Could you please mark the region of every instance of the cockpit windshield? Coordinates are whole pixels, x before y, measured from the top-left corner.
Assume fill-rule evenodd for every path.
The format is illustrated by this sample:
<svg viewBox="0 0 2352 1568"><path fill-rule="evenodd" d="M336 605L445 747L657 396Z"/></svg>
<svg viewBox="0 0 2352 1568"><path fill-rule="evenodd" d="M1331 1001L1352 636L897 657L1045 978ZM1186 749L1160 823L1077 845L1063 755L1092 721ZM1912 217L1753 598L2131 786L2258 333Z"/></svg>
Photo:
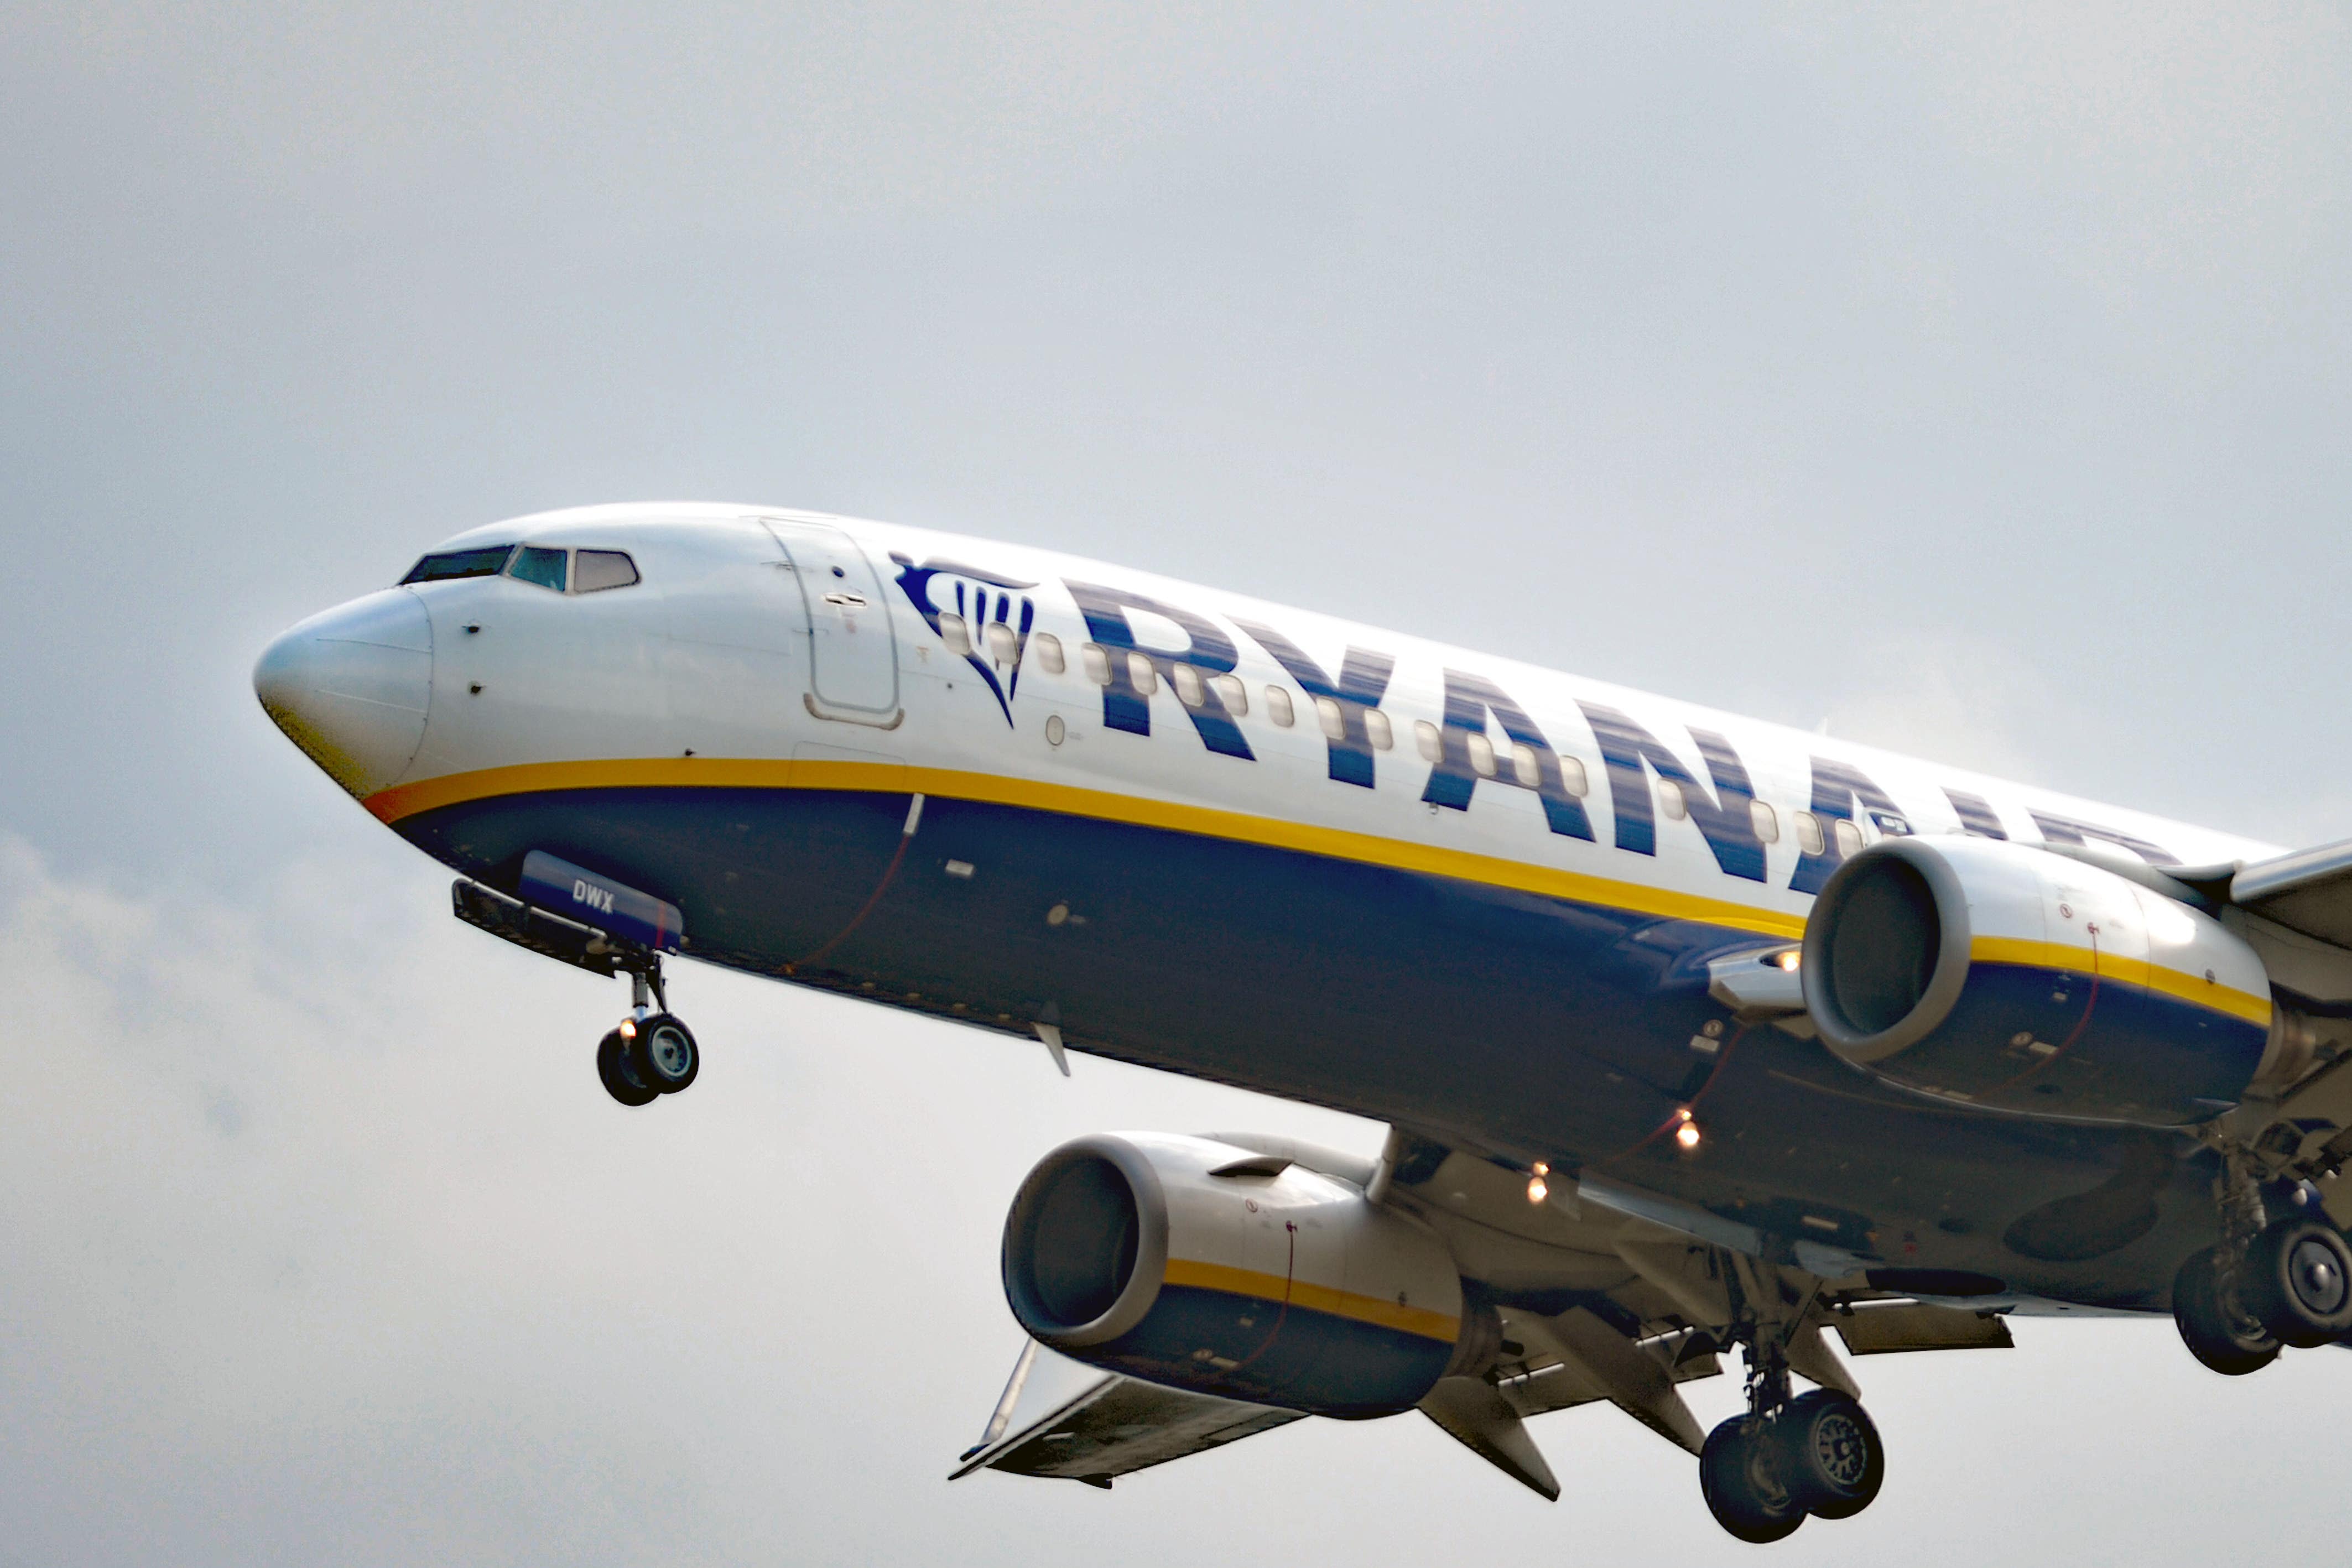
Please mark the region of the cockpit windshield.
<svg viewBox="0 0 2352 1568"><path fill-rule="evenodd" d="M402 585L497 575L503 570L515 548L511 543L432 554L423 557L402 580Z"/></svg>
<svg viewBox="0 0 2352 1568"><path fill-rule="evenodd" d="M502 575L562 593L582 594L635 585L642 580L630 555L623 551L525 545L505 544L425 555L401 580L403 585Z"/></svg>
<svg viewBox="0 0 2352 1568"><path fill-rule="evenodd" d="M562 549L525 545L518 550L508 572L514 579L563 592L567 585L567 551Z"/></svg>

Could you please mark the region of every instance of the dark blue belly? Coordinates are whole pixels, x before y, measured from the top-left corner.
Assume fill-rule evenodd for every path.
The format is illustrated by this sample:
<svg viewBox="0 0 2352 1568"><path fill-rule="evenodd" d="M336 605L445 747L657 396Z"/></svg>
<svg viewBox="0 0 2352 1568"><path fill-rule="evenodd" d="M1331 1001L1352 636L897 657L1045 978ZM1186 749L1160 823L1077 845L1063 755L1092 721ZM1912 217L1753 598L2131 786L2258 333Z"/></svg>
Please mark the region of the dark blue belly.
<svg viewBox="0 0 2352 1568"><path fill-rule="evenodd" d="M1812 1241L1898 1267L1970 1270L2027 1291L2119 1306L2157 1305L2180 1257L2210 1238L2209 1173L2188 1140L2126 1128L2036 1122L1933 1103L1881 1086L1780 1029L1739 1030L1706 995L1706 960L1761 941L1752 934L1289 851L1055 813L931 797L895 874L907 796L803 789L608 789L496 797L403 819L403 836L466 874L509 885L529 849L545 849L680 906L692 956L1028 1036L1034 1022L1057 1023L1074 1048L1392 1122L1520 1163L1540 1159L1675 1197L1760 1229L1784 1245ZM1688 1154L1664 1134L1682 1105L1694 1104L1705 1138ZM1712 1021L1725 1030L1712 1057L1690 1043Z"/></svg>

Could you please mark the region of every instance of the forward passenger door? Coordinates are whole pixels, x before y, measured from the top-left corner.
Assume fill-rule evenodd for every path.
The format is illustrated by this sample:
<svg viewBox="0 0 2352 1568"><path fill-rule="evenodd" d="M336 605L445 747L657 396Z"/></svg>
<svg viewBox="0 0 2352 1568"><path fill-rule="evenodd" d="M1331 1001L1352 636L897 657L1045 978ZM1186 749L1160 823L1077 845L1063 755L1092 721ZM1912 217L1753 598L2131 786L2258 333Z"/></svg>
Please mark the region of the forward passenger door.
<svg viewBox="0 0 2352 1568"><path fill-rule="evenodd" d="M899 705L896 648L887 601L873 564L847 532L830 525L795 519L770 519L768 524L787 554L799 586L808 629L809 660L807 706L818 716L893 729L904 716Z"/></svg>

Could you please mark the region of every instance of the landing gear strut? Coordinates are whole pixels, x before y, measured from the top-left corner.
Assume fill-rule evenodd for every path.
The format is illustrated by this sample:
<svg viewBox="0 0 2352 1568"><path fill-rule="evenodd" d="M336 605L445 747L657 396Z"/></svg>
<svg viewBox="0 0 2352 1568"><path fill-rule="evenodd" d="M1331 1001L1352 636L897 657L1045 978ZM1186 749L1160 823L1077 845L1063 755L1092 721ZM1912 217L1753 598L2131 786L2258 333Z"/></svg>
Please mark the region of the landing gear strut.
<svg viewBox="0 0 2352 1568"><path fill-rule="evenodd" d="M2243 1375L2269 1364L2284 1346L2310 1348L2352 1333L2352 1248L2334 1227L2319 1218L2289 1217L2272 1222L2250 1160L2227 1153L2216 1192L2223 1232L2217 1245L2187 1260L2175 1278L2173 1312L2184 1343L2202 1364L2225 1375Z"/></svg>
<svg viewBox="0 0 2352 1568"><path fill-rule="evenodd" d="M1860 1404L1844 1395L1823 1387L1791 1398L1785 1348L1769 1331L1746 1326L1748 1413L1722 1422L1707 1437L1700 1459L1702 1490L1710 1511L1727 1532L1752 1543L1769 1543L1791 1534L1809 1514L1826 1519L1851 1518L1874 1500L1885 1477L1884 1449L1878 1433Z"/></svg>
<svg viewBox="0 0 2352 1568"><path fill-rule="evenodd" d="M699 1072L699 1049L685 1023L668 1011L657 956L649 956L646 966L632 970L633 1005L631 1015L601 1040L595 1059L599 1076L609 1095L624 1106L644 1106L664 1094L678 1092L690 1086Z"/></svg>

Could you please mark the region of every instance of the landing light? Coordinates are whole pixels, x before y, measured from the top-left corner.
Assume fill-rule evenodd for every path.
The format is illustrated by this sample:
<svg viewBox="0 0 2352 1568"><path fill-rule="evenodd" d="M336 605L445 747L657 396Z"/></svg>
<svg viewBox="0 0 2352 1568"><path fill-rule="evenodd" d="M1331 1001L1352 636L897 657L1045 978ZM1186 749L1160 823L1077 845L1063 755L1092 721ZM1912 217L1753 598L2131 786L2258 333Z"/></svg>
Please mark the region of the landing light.
<svg viewBox="0 0 2352 1568"><path fill-rule="evenodd" d="M1689 1119L1690 1114L1686 1110L1683 1114L1685 1119L1675 1134L1675 1140L1680 1147L1687 1151L1696 1149L1702 1139L1702 1134L1695 1121Z"/></svg>
<svg viewBox="0 0 2352 1568"><path fill-rule="evenodd" d="M1800 949L1790 949L1779 955L1777 959L1778 967L1786 972L1795 972L1800 967L1801 956Z"/></svg>
<svg viewBox="0 0 2352 1568"><path fill-rule="evenodd" d="M1527 1188L1528 1201L1532 1205L1539 1205L1543 1203L1548 1194L1548 1186L1542 1176L1530 1176Z"/></svg>

